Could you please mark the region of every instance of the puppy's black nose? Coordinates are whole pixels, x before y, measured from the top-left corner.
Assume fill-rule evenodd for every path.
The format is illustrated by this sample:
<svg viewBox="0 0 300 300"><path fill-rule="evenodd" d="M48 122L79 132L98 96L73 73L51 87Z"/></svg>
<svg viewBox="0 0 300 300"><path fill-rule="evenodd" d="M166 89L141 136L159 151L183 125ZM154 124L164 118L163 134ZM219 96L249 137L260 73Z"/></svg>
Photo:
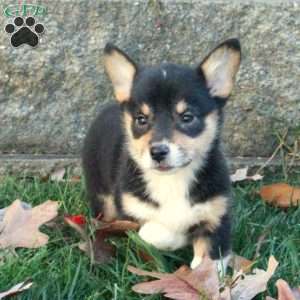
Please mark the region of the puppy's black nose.
<svg viewBox="0 0 300 300"><path fill-rule="evenodd" d="M153 145L150 150L151 155L152 159L158 162L160 162L164 160L165 159L169 152L169 147L167 145L163 144L159 144L157 145Z"/></svg>

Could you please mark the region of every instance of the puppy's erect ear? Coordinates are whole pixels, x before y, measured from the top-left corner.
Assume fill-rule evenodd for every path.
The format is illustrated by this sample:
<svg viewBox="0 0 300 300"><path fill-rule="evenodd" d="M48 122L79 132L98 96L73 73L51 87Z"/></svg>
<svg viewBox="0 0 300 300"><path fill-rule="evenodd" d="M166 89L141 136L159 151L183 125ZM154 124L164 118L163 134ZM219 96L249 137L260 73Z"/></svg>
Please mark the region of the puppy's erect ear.
<svg viewBox="0 0 300 300"><path fill-rule="evenodd" d="M137 70L135 63L123 52L112 44L106 44L104 51L104 62L105 68L113 85L116 98L119 102L124 102L129 100L134 78Z"/></svg>
<svg viewBox="0 0 300 300"><path fill-rule="evenodd" d="M200 68L204 76L211 95L214 97L227 98L230 94L234 84L235 76L238 70L240 65L241 55L241 49L239 41L236 39L229 39L221 44L212 51L203 61L200 65Z"/></svg>

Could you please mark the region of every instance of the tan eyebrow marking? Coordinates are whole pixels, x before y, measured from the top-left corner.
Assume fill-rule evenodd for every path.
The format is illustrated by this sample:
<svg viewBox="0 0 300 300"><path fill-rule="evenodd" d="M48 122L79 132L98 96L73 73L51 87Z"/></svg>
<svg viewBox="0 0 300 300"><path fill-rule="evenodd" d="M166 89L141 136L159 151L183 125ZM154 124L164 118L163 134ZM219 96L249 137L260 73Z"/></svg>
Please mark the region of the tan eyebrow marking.
<svg viewBox="0 0 300 300"><path fill-rule="evenodd" d="M149 116L151 112L151 110L149 106L147 104L143 103L141 107L141 110L144 115Z"/></svg>
<svg viewBox="0 0 300 300"><path fill-rule="evenodd" d="M185 100L180 100L176 105L176 111L178 114L182 114L187 108L187 102L186 104Z"/></svg>

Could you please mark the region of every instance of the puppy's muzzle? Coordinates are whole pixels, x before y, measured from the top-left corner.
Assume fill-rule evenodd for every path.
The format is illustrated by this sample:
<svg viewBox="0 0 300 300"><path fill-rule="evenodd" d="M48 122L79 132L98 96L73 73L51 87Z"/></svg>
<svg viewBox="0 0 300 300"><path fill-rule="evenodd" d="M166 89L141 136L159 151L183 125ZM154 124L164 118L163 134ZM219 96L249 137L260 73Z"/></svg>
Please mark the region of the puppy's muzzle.
<svg viewBox="0 0 300 300"><path fill-rule="evenodd" d="M167 155L169 154L170 150L168 146L164 144L155 144L151 146L150 151L151 156L153 160L159 163L166 159Z"/></svg>

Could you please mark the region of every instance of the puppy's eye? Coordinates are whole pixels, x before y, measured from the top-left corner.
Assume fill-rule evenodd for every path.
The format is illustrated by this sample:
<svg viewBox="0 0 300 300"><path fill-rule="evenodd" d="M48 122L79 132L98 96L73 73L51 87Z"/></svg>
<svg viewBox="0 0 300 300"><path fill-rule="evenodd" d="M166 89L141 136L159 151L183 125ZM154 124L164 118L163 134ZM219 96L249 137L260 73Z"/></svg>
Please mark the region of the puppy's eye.
<svg viewBox="0 0 300 300"><path fill-rule="evenodd" d="M187 124L191 123L195 120L195 116L191 113L190 112L186 112L180 115L181 122Z"/></svg>
<svg viewBox="0 0 300 300"><path fill-rule="evenodd" d="M143 127L147 125L148 124L148 120L146 116L142 114L139 114L135 119L135 124L140 127Z"/></svg>

